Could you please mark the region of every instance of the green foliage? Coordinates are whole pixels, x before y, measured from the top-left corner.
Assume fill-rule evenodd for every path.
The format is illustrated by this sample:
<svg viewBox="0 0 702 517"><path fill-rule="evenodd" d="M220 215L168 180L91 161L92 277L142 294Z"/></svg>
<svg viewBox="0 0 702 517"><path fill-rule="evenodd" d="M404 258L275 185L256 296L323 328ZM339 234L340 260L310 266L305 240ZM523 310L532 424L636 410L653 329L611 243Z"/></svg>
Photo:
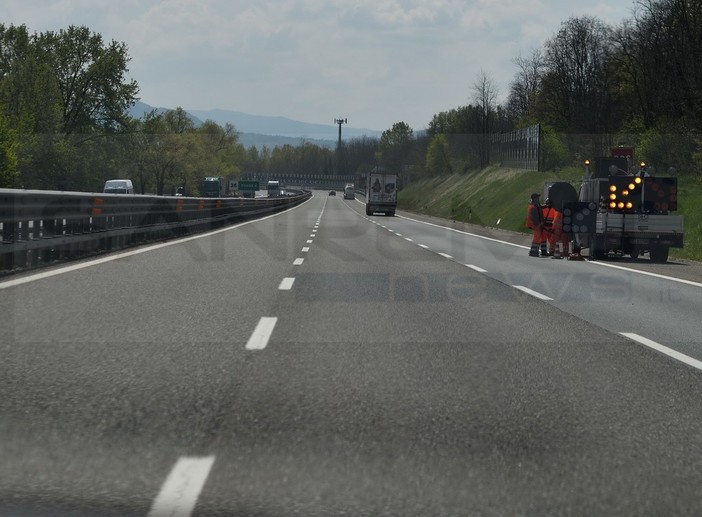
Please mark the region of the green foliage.
<svg viewBox="0 0 702 517"><path fill-rule="evenodd" d="M541 125L541 140L540 144L541 160L541 170L549 170L565 166L571 162L572 156L569 150L561 135L556 132L553 128L547 125Z"/></svg>
<svg viewBox="0 0 702 517"><path fill-rule="evenodd" d="M389 129L382 133L378 147L378 160L387 170L402 171L406 163L406 159L413 140L413 131L407 123L403 122L397 122Z"/></svg>
<svg viewBox="0 0 702 517"><path fill-rule="evenodd" d="M438 134L433 136L428 147L426 161L426 169L432 176L448 174L452 173L452 169L449 157L449 146L445 134Z"/></svg>

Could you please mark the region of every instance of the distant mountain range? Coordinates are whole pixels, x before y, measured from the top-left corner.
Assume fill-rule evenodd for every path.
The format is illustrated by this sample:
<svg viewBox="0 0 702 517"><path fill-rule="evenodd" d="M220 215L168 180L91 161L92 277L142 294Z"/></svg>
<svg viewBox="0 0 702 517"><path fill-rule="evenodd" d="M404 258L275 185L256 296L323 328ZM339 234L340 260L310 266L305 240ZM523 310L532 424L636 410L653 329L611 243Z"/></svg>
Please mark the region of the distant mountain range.
<svg viewBox="0 0 702 517"><path fill-rule="evenodd" d="M253 115L237 111L217 109L209 110L186 110L196 126L201 125L204 120L211 120L223 126L228 123L232 124L239 133L239 142L247 148L253 146L260 148L264 146L271 148L288 144L296 146L304 142L312 143L325 147L334 148L338 140L338 125L314 124L290 119L278 116L267 116ZM369 137L378 137L382 136L382 131L360 128L355 128L344 125L342 129L342 140L346 141L364 136ZM140 118L154 109L159 113L166 112L168 108L156 108L139 101L128 111L133 118Z"/></svg>

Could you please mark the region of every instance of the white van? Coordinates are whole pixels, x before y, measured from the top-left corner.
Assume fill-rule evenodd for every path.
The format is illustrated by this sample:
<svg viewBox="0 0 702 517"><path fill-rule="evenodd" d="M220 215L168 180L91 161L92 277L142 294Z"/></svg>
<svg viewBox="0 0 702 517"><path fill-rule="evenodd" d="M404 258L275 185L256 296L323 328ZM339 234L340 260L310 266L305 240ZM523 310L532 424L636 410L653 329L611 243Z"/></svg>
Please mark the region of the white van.
<svg viewBox="0 0 702 517"><path fill-rule="evenodd" d="M104 193L125 194L134 194L134 190L133 185L131 180L127 179L106 180L103 191Z"/></svg>

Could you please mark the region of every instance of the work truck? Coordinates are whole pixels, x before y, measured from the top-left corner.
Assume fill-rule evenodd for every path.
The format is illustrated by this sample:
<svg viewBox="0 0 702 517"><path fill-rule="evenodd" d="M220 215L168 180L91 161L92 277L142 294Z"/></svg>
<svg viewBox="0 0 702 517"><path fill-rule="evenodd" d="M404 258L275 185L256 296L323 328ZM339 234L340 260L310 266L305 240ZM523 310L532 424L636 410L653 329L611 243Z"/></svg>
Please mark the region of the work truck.
<svg viewBox="0 0 702 517"><path fill-rule="evenodd" d="M634 259L647 253L652 262L664 263L668 260L670 248L682 248L684 238L683 217L672 213L677 210L677 178L673 176L653 176L644 162L633 165L633 149L619 147L612 150L611 156L596 158L593 163L585 161L585 174L578 193L568 183L555 183L550 186L548 196L554 207L563 210L563 230L572 235L576 248L589 248L589 259L603 259L613 255L617 256L628 255Z"/></svg>
<svg viewBox="0 0 702 517"><path fill-rule="evenodd" d="M366 188L366 215L372 215L376 212L382 212L388 216L394 216L397 205L397 174L381 172L370 172L367 177Z"/></svg>

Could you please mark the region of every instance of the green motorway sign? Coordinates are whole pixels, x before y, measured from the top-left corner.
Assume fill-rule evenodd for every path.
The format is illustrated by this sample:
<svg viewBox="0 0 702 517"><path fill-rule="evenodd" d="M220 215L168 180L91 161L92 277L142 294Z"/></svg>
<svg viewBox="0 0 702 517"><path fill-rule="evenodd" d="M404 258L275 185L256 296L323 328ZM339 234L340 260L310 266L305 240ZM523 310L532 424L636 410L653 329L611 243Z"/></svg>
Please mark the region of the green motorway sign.
<svg viewBox="0 0 702 517"><path fill-rule="evenodd" d="M247 190L251 190L255 191L260 190L260 186L258 181L250 181L240 180L238 184L238 189L241 191Z"/></svg>

